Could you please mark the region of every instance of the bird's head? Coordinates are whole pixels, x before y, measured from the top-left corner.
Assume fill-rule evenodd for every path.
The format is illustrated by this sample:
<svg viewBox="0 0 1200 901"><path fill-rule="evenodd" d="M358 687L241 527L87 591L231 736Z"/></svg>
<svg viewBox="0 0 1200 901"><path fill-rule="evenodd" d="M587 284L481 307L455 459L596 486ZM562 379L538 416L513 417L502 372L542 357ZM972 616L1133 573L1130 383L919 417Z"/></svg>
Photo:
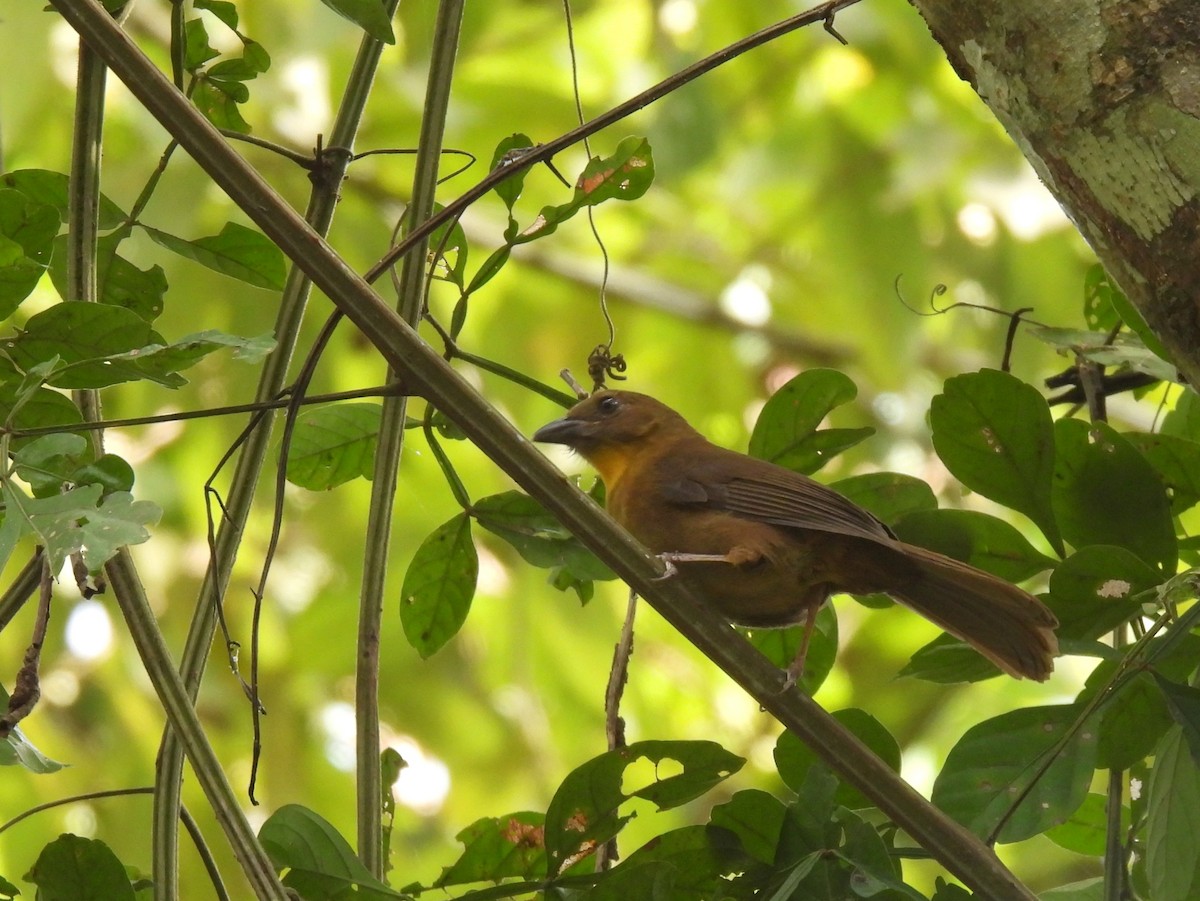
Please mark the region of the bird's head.
<svg viewBox="0 0 1200 901"><path fill-rule="evenodd" d="M678 437L693 436L697 434L678 413L651 397L636 392L604 390L593 394L570 409L564 417L546 424L534 433L533 439L540 442L563 444L576 451L596 467L610 488L633 456L647 449L673 441Z"/></svg>

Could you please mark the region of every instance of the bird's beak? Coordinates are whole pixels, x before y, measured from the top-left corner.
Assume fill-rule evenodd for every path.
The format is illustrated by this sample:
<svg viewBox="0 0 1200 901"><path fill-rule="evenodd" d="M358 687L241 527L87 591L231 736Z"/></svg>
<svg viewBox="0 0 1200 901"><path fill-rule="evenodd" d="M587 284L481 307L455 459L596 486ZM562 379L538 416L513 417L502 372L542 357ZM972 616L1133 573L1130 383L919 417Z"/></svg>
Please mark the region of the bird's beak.
<svg viewBox="0 0 1200 901"><path fill-rule="evenodd" d="M538 429L532 436L534 441L575 446L585 435L587 423L577 419L563 418L551 422Z"/></svg>

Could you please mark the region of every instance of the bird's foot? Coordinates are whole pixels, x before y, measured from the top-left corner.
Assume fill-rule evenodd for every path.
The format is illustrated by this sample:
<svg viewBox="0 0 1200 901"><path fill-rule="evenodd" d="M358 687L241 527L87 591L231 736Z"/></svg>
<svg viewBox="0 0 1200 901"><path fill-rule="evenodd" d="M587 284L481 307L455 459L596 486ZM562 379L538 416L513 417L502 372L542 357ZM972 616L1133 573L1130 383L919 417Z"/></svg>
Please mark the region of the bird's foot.
<svg viewBox="0 0 1200 901"><path fill-rule="evenodd" d="M724 555L698 554L682 552L665 552L657 555L658 559L664 564L665 570L663 574L657 577L654 581L662 581L670 578L678 573L677 563L694 562L728 562Z"/></svg>

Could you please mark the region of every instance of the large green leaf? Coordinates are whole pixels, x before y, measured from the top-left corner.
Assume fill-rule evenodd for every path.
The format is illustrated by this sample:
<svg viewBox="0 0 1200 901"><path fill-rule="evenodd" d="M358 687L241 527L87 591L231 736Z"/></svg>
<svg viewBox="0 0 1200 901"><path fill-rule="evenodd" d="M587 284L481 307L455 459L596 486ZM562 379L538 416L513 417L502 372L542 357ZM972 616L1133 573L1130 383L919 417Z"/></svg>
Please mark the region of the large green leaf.
<svg viewBox="0 0 1200 901"><path fill-rule="evenodd" d="M410 563L403 583L400 610L401 620L406 638L422 657L430 657L456 634L464 623L474 595L478 573L478 559L471 535L470 517L463 512L449 520L428 536L418 549Z"/></svg>
<svg viewBox="0 0 1200 901"><path fill-rule="evenodd" d="M45 272L51 258L54 239L60 227L59 214L53 206L32 199L17 190L0 189L0 318L8 318L32 291Z"/></svg>
<svg viewBox="0 0 1200 901"><path fill-rule="evenodd" d="M999 842L1016 842L1033 836L1067 819L1084 801L1095 766L1097 740L1095 730L1086 724L1076 731L1043 774L1037 773L1046 756L1078 718L1082 708L1073 704L1019 709L982 722L968 730L951 751L933 787L932 800L943 811L981 837L988 836L1022 791L1030 789L999 833Z"/></svg>
<svg viewBox="0 0 1200 901"><path fill-rule="evenodd" d="M899 744L883 724L871 714L858 708L848 708L832 713L835 719L862 742L894 772L900 772L901 754ZM796 792L801 790L811 767L820 764L816 754L790 732L784 731L777 740L774 751L774 759L781 778ZM834 797L837 803L852 810L874 806L857 788L841 782Z"/></svg>
<svg viewBox="0 0 1200 901"><path fill-rule="evenodd" d="M1172 514L1178 516L1200 501L1200 443L1173 435L1139 432L1125 432L1124 437L1146 458L1166 487L1170 500Z"/></svg>
<svg viewBox="0 0 1200 901"><path fill-rule="evenodd" d="M1145 837L1146 849L1145 867L1151 896L1155 901L1191 901L1200 896L1200 768L1191 754L1179 728L1175 727L1168 731L1154 752L1155 761L1150 780Z"/></svg>
<svg viewBox="0 0 1200 901"><path fill-rule="evenodd" d="M410 897L393 890L375 878L356 856L348 843L326 820L310 809L297 804L288 804L279 808L262 825L258 837L277 871L282 872L284 885L296 891L307 901L339 901L348 897L367 901L394 901Z"/></svg>
<svg viewBox="0 0 1200 901"><path fill-rule="evenodd" d="M31 169L13 170L0 176L0 185L19 191L31 200L50 205L56 209L60 222L67 222L68 216L69 178L65 173L42 169ZM98 207L100 229L105 230L116 228L128 218L124 211L105 195L101 194Z"/></svg>
<svg viewBox="0 0 1200 901"><path fill-rule="evenodd" d="M64 834L44 848L25 878L38 886L37 898L41 901L134 901L135 894L129 878L120 860L102 841L85 838L71 834Z"/></svg>
<svg viewBox="0 0 1200 901"><path fill-rule="evenodd" d="M1025 514L1039 527L1057 552L1063 553L1062 540L1051 499L1055 462L1054 428L1048 406L1036 389L1006 373L994 370L984 370L947 379L943 393L933 398L930 412L933 446L951 473L967 487L999 503Z"/></svg>
<svg viewBox="0 0 1200 901"><path fill-rule="evenodd" d="M327 490L359 477L371 479L374 469L374 460L382 408L376 403L343 403L304 410L297 415L287 459L287 479L293 483L310 490Z"/></svg>
<svg viewBox="0 0 1200 901"><path fill-rule="evenodd" d="M1160 575L1140 558L1125 548L1093 544L1080 550L1057 566L1050 578L1047 602L1059 620L1058 636L1062 639L1096 639L1105 635L1140 611L1142 603L1140 594L1158 585L1162 580Z"/></svg>
<svg viewBox="0 0 1200 901"><path fill-rule="evenodd" d="M760 413L751 436L748 450L751 455L806 474L814 472L839 453L860 442L875 432L870 428L818 430L819 425L833 409L853 400L857 394L857 388L847 376L835 370L813 369L800 373L771 396Z"/></svg>
<svg viewBox="0 0 1200 901"><path fill-rule="evenodd" d="M545 817L541 812L517 812L505 816L480 819L461 831L455 838L464 846L463 853L455 863L443 869L442 874L434 881L434 887L442 888L447 886L512 878L531 880L545 877L547 865L543 834Z"/></svg>
<svg viewBox="0 0 1200 901"><path fill-rule="evenodd" d="M618 813L623 802L635 797L650 801L663 811L695 799L740 769L745 761L711 741L643 741L597 756L568 774L553 797L546 814L545 844L549 859L551 876L560 873L576 859L617 834L629 818ZM626 770L643 759L654 767L650 774L641 773L642 784L630 784Z"/></svg>
<svg viewBox="0 0 1200 901"><path fill-rule="evenodd" d="M1058 453L1054 473L1053 505L1063 534L1076 548L1094 544L1121 546L1165 572L1174 572L1177 555L1176 541L1169 500L1162 482L1145 458L1124 438L1104 422L1089 424L1073 418L1055 422L1054 433Z"/></svg>
<svg viewBox="0 0 1200 901"><path fill-rule="evenodd" d="M853 476L831 483L831 487L861 506L885 523L893 523L910 513L937 509L937 500L928 483L914 477L895 472L876 472Z"/></svg>
<svg viewBox="0 0 1200 901"><path fill-rule="evenodd" d="M986 571L1012 582L1019 582L1054 566L1056 561L1036 550L1017 529L1000 519L980 512L948 509L913 512L894 524L895 533L906 542L928 548Z"/></svg>
<svg viewBox="0 0 1200 901"><path fill-rule="evenodd" d="M280 250L261 233L229 221L218 235L192 240L187 240L157 229L142 225L147 234L158 244L173 252L223 274L257 287L275 290L282 290L286 273L284 259Z"/></svg>

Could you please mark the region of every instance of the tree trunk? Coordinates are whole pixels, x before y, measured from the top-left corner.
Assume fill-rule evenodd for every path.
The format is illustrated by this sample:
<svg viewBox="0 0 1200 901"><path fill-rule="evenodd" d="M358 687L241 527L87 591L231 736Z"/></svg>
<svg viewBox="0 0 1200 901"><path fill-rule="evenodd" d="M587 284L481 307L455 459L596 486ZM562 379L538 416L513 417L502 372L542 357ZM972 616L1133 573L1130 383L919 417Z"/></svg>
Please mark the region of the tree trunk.
<svg viewBox="0 0 1200 901"><path fill-rule="evenodd" d="M1200 3L1195 0L912 0L959 75L971 85L1009 133L1100 258L1106 269L1155 331L1192 387L1200 387Z"/></svg>

